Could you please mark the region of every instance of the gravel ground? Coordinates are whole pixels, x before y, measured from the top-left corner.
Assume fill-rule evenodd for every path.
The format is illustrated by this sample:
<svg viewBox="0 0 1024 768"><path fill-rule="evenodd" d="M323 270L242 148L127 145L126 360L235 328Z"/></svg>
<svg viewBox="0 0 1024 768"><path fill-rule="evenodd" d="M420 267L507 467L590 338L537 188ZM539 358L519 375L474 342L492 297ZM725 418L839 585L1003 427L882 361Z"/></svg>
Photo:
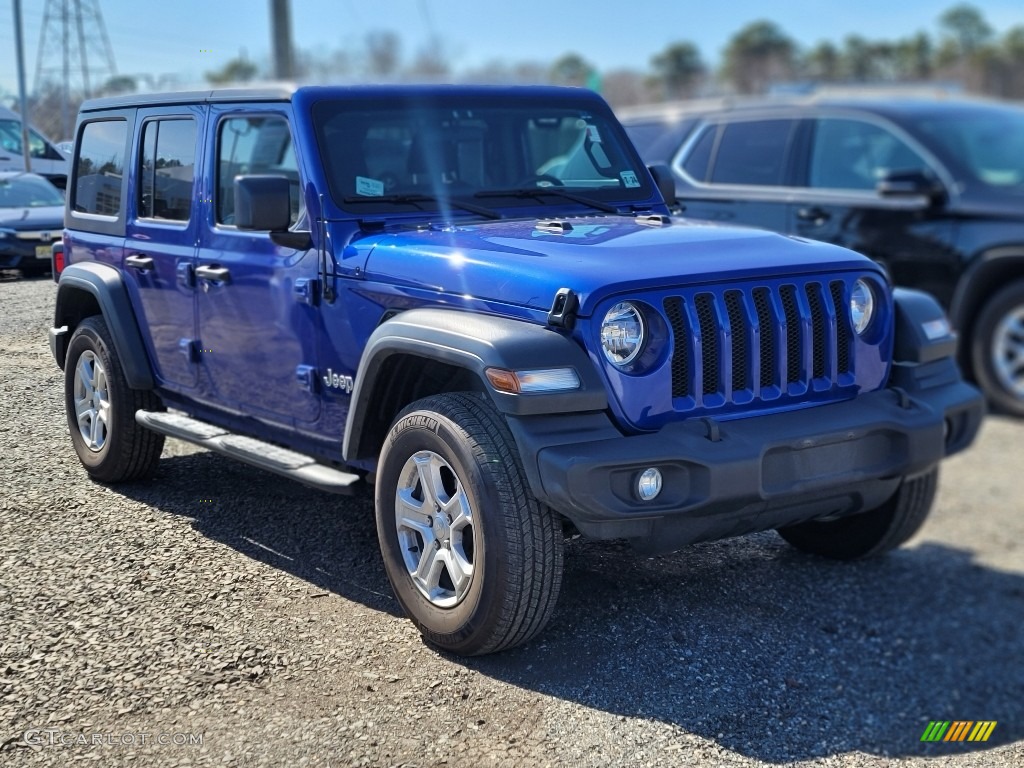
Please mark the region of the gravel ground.
<svg viewBox="0 0 1024 768"><path fill-rule="evenodd" d="M748 766L783 764L826 766L1022 766L1024 730L1024 520L1012 473L1020 474L1023 423L991 417L973 450L947 463L934 516L908 547L880 561L847 565L796 555L774 533L694 547L672 556L646 559L615 543L569 543L564 588L554 621L539 641L499 656L462 661L426 647L393 600L380 562L369 499L331 497L170 440L155 482L109 488L89 482L73 454L63 414L61 378L44 340L55 290L48 280L0 282L0 601L0 765L72 765L406 765ZM986 744L921 744L919 737L931 719L998 720Z"/></svg>

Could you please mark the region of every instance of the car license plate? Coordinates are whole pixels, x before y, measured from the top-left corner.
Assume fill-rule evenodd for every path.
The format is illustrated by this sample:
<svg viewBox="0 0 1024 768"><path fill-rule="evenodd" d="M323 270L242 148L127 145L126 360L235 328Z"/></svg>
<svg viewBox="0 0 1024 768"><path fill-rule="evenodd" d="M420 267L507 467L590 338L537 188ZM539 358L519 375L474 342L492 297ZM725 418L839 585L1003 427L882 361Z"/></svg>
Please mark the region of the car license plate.
<svg viewBox="0 0 1024 768"><path fill-rule="evenodd" d="M35 255L37 259L50 259L52 251L50 245L37 245L35 248Z"/></svg>

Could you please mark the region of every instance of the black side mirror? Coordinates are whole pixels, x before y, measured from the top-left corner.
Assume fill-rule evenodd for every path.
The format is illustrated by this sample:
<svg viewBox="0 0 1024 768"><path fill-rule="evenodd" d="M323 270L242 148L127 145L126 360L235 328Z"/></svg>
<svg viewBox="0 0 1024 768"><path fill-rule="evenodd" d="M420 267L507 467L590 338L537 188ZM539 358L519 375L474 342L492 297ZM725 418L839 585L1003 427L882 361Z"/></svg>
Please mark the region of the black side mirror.
<svg viewBox="0 0 1024 768"><path fill-rule="evenodd" d="M661 164L647 166L656 185L669 208L673 208L677 206L678 202L676 194L675 182L671 171L668 166Z"/></svg>
<svg viewBox="0 0 1024 768"><path fill-rule="evenodd" d="M886 173L876 184L876 191L883 197L925 197L932 201L942 198L945 194L945 190L941 183L931 175L920 170L895 170Z"/></svg>
<svg viewBox="0 0 1024 768"><path fill-rule="evenodd" d="M287 177L271 175L246 175L234 177L235 201L235 224L239 229L278 232L286 231L289 227L291 218L290 183Z"/></svg>

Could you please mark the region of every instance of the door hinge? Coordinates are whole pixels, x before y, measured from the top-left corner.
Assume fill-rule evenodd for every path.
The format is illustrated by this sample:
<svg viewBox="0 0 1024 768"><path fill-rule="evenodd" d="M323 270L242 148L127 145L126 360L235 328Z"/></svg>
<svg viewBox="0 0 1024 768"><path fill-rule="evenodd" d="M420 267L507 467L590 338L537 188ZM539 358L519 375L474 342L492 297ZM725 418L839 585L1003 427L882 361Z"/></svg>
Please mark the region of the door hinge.
<svg viewBox="0 0 1024 768"><path fill-rule="evenodd" d="M178 343L179 349L186 357L189 362L192 363L198 362L197 345L195 340L187 338L181 338Z"/></svg>
<svg viewBox="0 0 1024 768"><path fill-rule="evenodd" d="M319 294L319 280L311 278L300 278L295 281L294 288L294 293L297 301L312 306L318 304Z"/></svg>

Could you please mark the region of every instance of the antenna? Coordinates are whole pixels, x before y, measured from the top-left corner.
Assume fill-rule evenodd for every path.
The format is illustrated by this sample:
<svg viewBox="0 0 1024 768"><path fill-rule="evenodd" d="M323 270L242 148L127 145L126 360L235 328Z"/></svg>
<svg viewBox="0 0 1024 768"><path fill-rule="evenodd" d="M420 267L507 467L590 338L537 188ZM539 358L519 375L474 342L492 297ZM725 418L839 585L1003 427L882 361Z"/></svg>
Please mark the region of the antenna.
<svg viewBox="0 0 1024 768"><path fill-rule="evenodd" d="M87 99L91 95L93 87L116 75L116 64L99 5L99 0L46 0L38 50L34 86L37 96L46 84L61 83L63 139L71 136L72 118L69 107L71 92L78 92ZM55 55L53 43L56 39L60 41L60 55Z"/></svg>

